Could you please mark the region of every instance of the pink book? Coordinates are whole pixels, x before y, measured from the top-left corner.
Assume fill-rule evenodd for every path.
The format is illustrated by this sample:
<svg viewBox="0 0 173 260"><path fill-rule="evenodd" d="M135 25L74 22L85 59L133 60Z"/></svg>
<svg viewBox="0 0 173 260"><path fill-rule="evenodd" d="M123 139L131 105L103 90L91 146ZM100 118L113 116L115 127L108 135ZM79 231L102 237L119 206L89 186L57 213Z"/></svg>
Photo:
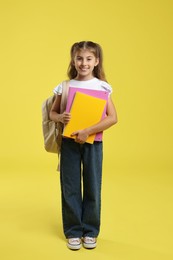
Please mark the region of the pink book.
<svg viewBox="0 0 173 260"><path fill-rule="evenodd" d="M67 99L66 112L70 112L71 106L73 102L74 97L76 92L79 92L96 97L101 99L108 100L108 94L110 94L106 91L96 90L90 89L86 89L73 87L69 87L68 97ZM103 132L100 132L96 134L95 141L102 141ZM106 105L105 107L102 116L102 120L106 115Z"/></svg>

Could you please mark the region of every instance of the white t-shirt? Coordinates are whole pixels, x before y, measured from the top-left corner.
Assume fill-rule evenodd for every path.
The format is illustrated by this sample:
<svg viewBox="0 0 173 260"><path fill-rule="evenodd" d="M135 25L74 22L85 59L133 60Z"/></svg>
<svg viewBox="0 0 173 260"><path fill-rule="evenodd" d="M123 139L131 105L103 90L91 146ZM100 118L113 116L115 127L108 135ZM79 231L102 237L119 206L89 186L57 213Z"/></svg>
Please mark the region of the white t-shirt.
<svg viewBox="0 0 173 260"><path fill-rule="evenodd" d="M69 85L69 87L83 88L87 89L100 90L105 91L105 90L109 92L110 95L112 92L112 87L106 82L98 79L98 78L95 77L90 80L85 81L73 80L75 79L70 80ZM55 87L53 91L55 95L56 94L61 95L62 93L62 82L57 86Z"/></svg>

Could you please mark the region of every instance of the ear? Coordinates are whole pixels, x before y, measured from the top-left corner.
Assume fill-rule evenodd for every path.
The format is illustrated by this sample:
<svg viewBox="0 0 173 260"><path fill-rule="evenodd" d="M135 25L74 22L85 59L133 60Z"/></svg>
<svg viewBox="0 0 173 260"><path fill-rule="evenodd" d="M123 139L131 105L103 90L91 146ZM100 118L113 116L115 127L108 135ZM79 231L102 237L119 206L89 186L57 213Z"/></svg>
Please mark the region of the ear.
<svg viewBox="0 0 173 260"><path fill-rule="evenodd" d="M99 63L99 58L97 58L95 64L95 68Z"/></svg>

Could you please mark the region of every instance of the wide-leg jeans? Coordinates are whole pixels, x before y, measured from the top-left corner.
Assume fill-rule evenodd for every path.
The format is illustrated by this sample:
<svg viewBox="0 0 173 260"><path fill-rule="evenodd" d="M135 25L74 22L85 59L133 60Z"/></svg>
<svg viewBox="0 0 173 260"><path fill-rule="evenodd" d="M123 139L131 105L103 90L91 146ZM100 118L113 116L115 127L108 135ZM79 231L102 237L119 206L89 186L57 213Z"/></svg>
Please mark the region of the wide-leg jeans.
<svg viewBox="0 0 173 260"><path fill-rule="evenodd" d="M99 233L100 229L101 194L102 170L102 161L103 153L102 142L94 142L94 144L87 144L89 143L82 144L76 143L73 139L67 138L63 138L61 150L60 169L61 190L62 204L62 213L63 225L64 233L66 238L81 237L89 236L92 237L97 237Z"/></svg>

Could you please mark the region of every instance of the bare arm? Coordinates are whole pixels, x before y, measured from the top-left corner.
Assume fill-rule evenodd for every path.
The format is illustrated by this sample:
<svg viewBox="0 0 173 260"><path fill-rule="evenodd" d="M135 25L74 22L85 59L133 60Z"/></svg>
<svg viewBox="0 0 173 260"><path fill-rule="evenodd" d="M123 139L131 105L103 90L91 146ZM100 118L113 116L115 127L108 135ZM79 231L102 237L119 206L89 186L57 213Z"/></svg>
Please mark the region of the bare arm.
<svg viewBox="0 0 173 260"><path fill-rule="evenodd" d="M107 112L107 116L102 120L98 123L87 128L82 130L76 131L73 134L72 132L72 136L76 135L76 142L83 143L85 142L88 136L105 130L112 126L112 125L116 124L118 120L117 119L117 115L115 107L112 101L111 97L109 97L108 102L107 109L106 114Z"/></svg>
<svg viewBox="0 0 173 260"><path fill-rule="evenodd" d="M49 115L50 119L54 121L55 122L60 122L64 124L66 124L69 122L71 115L70 117L70 113L65 112L61 114L60 113L60 107L61 99L61 95L56 95L55 100L53 104Z"/></svg>

